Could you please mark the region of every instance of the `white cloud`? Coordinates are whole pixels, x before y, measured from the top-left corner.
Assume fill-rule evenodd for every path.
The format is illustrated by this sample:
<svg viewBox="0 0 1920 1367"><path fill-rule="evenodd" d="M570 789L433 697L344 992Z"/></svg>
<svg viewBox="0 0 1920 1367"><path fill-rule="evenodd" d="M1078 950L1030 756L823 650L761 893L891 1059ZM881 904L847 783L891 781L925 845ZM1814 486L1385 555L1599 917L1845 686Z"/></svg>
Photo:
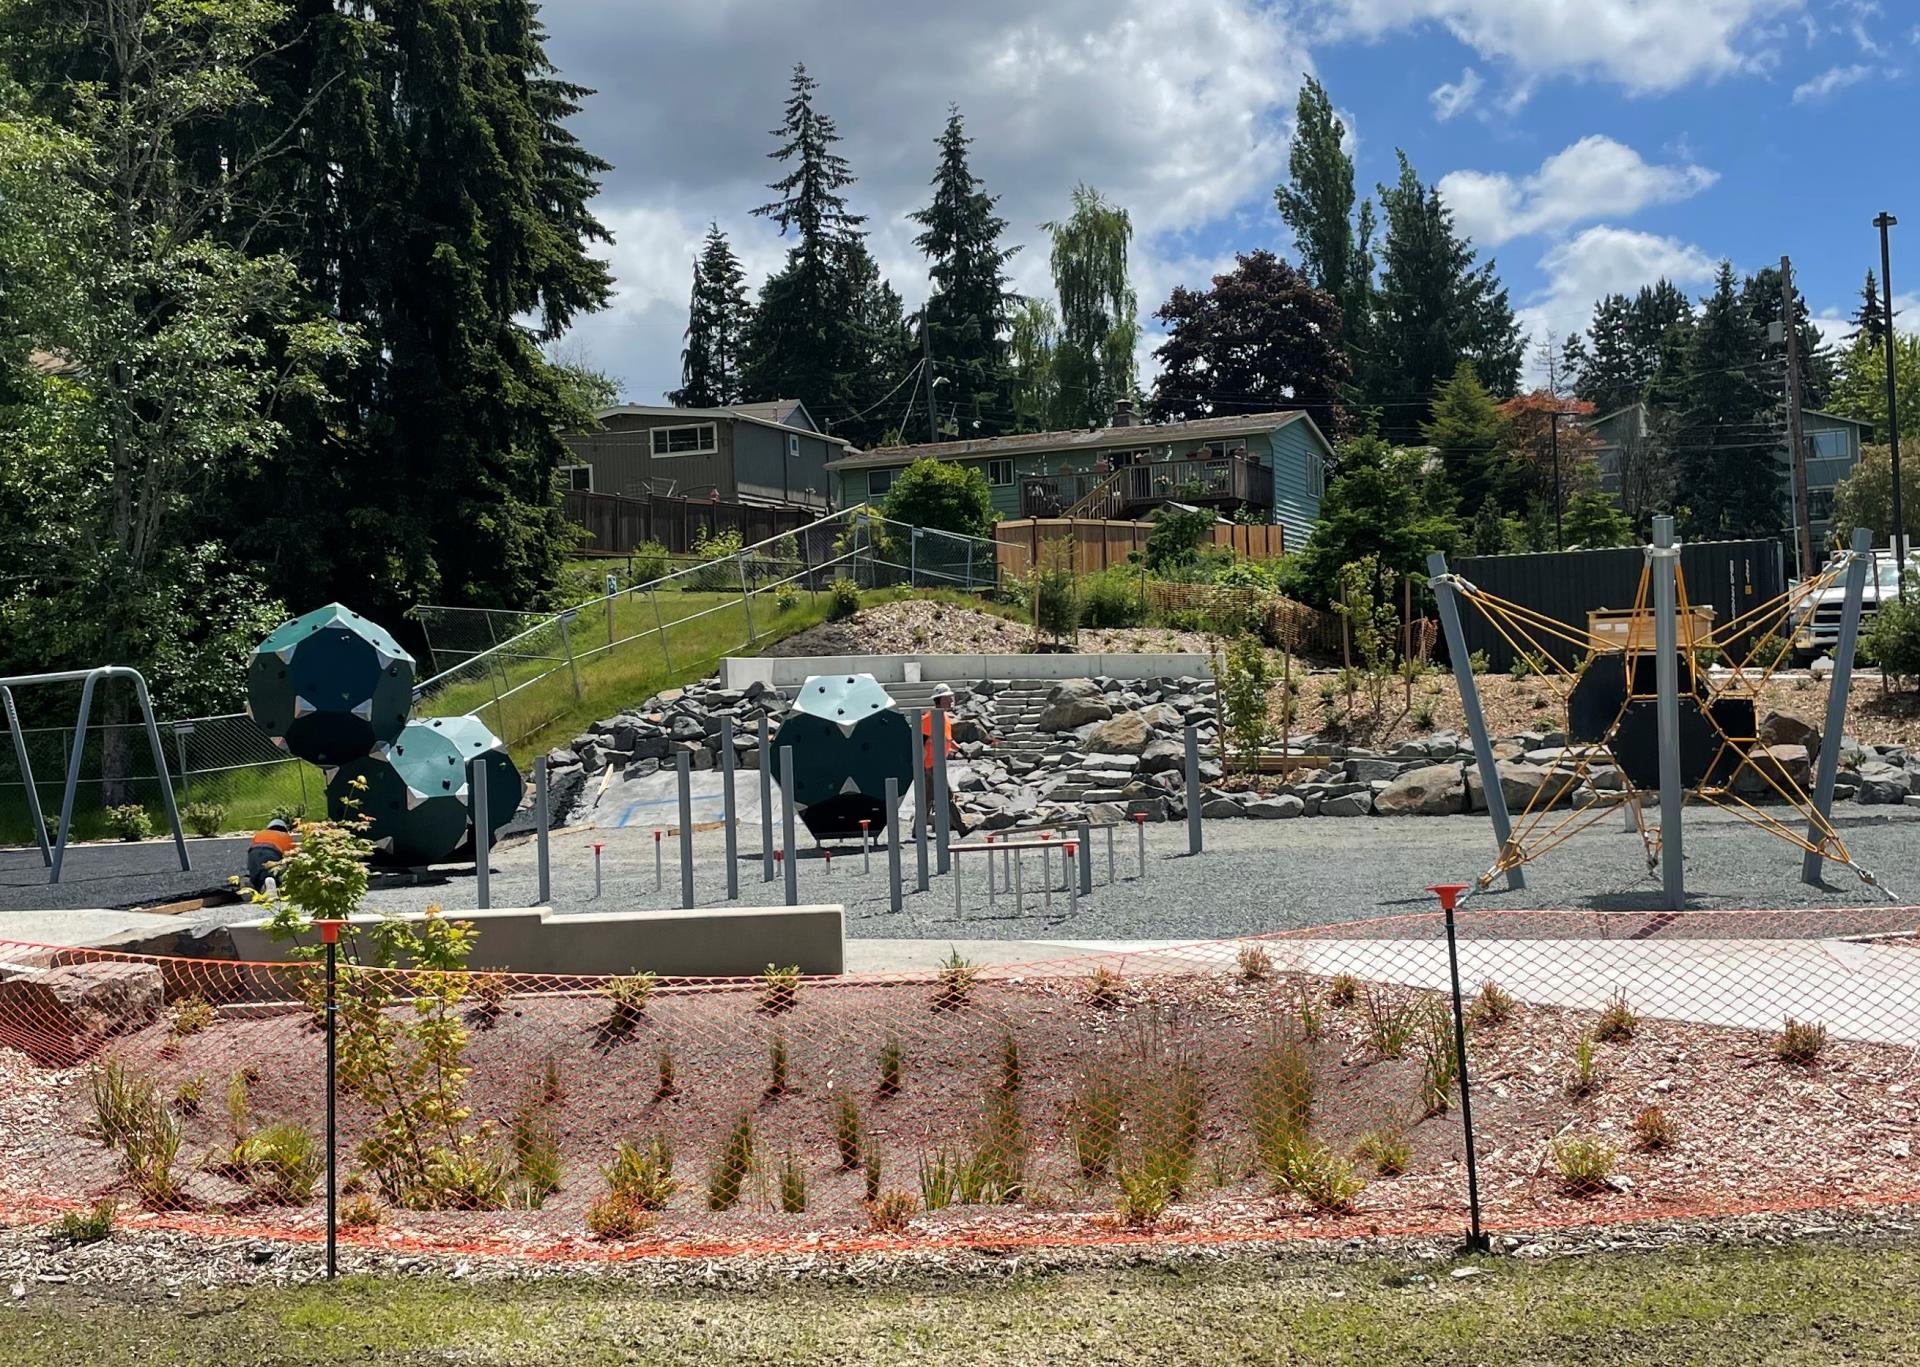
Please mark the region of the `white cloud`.
<svg viewBox="0 0 1920 1367"><path fill-rule="evenodd" d="M1472 106L1483 87L1484 80L1473 67L1469 66L1462 71L1459 81L1443 83L1430 92L1429 99L1434 109L1435 117L1444 123Z"/></svg>
<svg viewBox="0 0 1920 1367"><path fill-rule="evenodd" d="M1792 93L1792 101L1797 104L1822 100L1840 90L1858 83L1871 75L1871 67L1861 64L1832 67L1796 87Z"/></svg>
<svg viewBox="0 0 1920 1367"><path fill-rule="evenodd" d="M1481 245L1495 246L1525 234L1557 231L1586 220L1629 216L1650 205L1686 199L1713 185L1718 174L1696 164L1657 165L1646 162L1636 150L1603 135L1588 135L1545 160L1536 172L1517 179L1505 173L1454 171L1440 178L1437 189L1454 214L1456 225Z"/></svg>
<svg viewBox="0 0 1920 1367"><path fill-rule="evenodd" d="M973 138L972 161L1024 250L1014 261L1016 288L1046 289L1046 247L1038 224L1064 213L1075 181L1092 183L1134 216L1135 274L1143 315L1159 305L1177 264L1191 254L1183 235L1252 207L1265 216L1243 241L1269 240L1280 232L1266 198L1284 170L1288 124L1308 55L1283 15L1262 0L1063 0L1038 8L1023 0L980 0L966 7L886 0L788 0L782 4L655 0L641 25L620 0L571 0L544 8L551 54L565 75L597 90L573 124L587 147L615 163L597 207L620 237L612 252L620 292L614 310L583 321L574 332L595 362L621 376L634 398L652 398L676 384L691 257L709 218L720 221L757 282L789 245L748 210L765 200L776 167L766 158L796 58L820 81L819 108L836 118L857 183L848 193L853 209L869 216L870 245L884 272L913 309L925 294L924 266L907 213L925 203L948 102L959 103Z"/></svg>
<svg viewBox="0 0 1920 1367"><path fill-rule="evenodd" d="M1506 60L1527 75L1559 74L1602 77L1636 93L1667 91L1695 81L1752 68L1767 41L1760 33L1760 20L1799 7L1801 0L1310 0L1329 34L1375 36L1424 21L1437 22L1487 60Z"/></svg>
<svg viewBox="0 0 1920 1367"><path fill-rule="evenodd" d="M1516 312L1522 327L1536 343L1550 331L1557 338L1588 326L1595 301L1610 292L1633 292L1664 277L1684 287L1710 281L1717 263L1696 245L1672 238L1604 224L1591 227L1549 249L1537 263L1547 278L1546 286L1529 297Z"/></svg>

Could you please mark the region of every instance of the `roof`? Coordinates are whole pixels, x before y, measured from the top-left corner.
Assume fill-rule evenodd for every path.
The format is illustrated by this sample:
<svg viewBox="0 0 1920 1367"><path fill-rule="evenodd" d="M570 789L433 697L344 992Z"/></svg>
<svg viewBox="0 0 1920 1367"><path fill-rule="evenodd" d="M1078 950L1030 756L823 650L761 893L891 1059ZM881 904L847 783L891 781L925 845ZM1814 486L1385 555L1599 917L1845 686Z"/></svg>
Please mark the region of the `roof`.
<svg viewBox="0 0 1920 1367"><path fill-rule="evenodd" d="M1326 438L1303 410L1276 410L1267 412L1166 423L1004 435L991 438L904 446L856 453L828 462L829 470L865 468L906 464L921 459L951 460L1061 451L1099 451L1145 447L1164 441L1262 434L1275 431L1302 420L1325 446Z"/></svg>
<svg viewBox="0 0 1920 1367"><path fill-rule="evenodd" d="M1802 408L1802 418L1817 418L1825 421L1849 425L1863 429L1872 429L1875 425L1869 421L1857 419L1821 410Z"/></svg>
<svg viewBox="0 0 1920 1367"><path fill-rule="evenodd" d="M593 416L598 421L619 416L631 416L744 421L822 440L854 450L851 440L806 428L793 426L766 415L777 410L787 417L801 404L799 400L776 400L768 402L717 408L682 408L660 405L617 405L597 409Z"/></svg>
<svg viewBox="0 0 1920 1367"><path fill-rule="evenodd" d="M79 364L63 354L35 348L29 351L28 362L30 368L42 375L53 376L79 374L83 368Z"/></svg>

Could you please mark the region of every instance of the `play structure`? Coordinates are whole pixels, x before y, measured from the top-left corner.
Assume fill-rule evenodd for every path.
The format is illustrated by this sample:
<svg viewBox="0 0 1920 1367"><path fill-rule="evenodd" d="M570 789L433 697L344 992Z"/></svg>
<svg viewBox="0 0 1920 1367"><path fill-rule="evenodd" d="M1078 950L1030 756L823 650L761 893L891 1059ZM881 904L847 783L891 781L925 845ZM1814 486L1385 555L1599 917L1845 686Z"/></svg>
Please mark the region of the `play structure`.
<svg viewBox="0 0 1920 1367"><path fill-rule="evenodd" d="M1823 861L1835 861L1884 892L1874 873L1856 864L1830 818L1861 609L1869 535L1857 531L1852 548L1815 576L1717 626L1708 610L1691 605L1670 518L1658 517L1633 607L1621 612L1592 614L1585 632L1488 592L1448 571L1443 554L1429 557L1430 573L1498 845L1496 860L1473 887L1481 891L1503 874L1512 888L1524 887L1524 866L1623 807L1641 837L1649 871L1658 866L1668 907L1684 908L1683 809L1688 802L1710 803L1801 850L1803 881L1818 884ZM1567 720L1567 745L1549 780L1535 788L1521 813L1510 814L1468 656L1459 614L1461 601L1476 611L1560 693ZM1760 691L1791 654L1786 647L1795 610L1844 581L1844 609L1817 761L1800 746L1767 744L1757 732ZM1772 796L1805 819L1805 832L1749 799ZM1659 816L1649 820L1644 802L1656 795Z"/></svg>
<svg viewBox="0 0 1920 1367"><path fill-rule="evenodd" d="M504 744L477 717L410 719L415 660L385 630L341 605L333 603L282 625L257 648L248 671L248 712L281 748L326 770L328 814L336 820L354 811L365 817L379 863L414 867L476 854L476 832L485 831L485 849L518 808L525 786Z"/></svg>
<svg viewBox="0 0 1920 1367"><path fill-rule="evenodd" d="M801 687L792 711L780 723L779 748L792 754L791 792L805 826L817 841L860 839L863 829L885 829L887 780L893 777L904 792L913 782L916 740L905 717L893 708L893 699L871 675L810 676ZM776 753L774 777L787 781Z"/></svg>

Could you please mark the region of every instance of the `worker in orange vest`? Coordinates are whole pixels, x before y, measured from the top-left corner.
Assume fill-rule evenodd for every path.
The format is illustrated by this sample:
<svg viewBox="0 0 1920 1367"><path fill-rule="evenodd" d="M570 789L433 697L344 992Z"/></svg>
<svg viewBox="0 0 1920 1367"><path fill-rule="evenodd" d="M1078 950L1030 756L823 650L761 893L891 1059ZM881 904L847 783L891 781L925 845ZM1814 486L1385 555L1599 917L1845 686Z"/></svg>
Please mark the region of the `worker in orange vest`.
<svg viewBox="0 0 1920 1367"><path fill-rule="evenodd" d="M255 833L247 851L247 875L250 886L256 891L261 891L280 861L291 854L295 843L286 821L276 817L269 822L266 828Z"/></svg>
<svg viewBox="0 0 1920 1367"><path fill-rule="evenodd" d="M934 729L937 716L946 754L950 757L954 752L950 714L954 704L954 696L950 687L944 683L936 686L931 695L932 709L922 715L921 726L923 741L923 766L928 772L928 780L930 785L934 764Z"/></svg>

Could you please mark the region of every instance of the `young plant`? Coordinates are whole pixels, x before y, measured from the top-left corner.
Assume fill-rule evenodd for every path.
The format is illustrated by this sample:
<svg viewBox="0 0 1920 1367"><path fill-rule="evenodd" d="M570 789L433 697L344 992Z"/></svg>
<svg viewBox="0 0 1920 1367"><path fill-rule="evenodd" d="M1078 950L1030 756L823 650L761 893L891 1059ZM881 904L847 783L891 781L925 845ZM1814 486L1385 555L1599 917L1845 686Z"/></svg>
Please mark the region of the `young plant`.
<svg viewBox="0 0 1920 1367"><path fill-rule="evenodd" d="M1421 1045L1423 1073L1420 1094L1423 1119L1444 1114L1450 1106L1458 1082L1458 1063L1451 1014L1437 1002L1430 1002L1421 1016Z"/></svg>
<svg viewBox="0 0 1920 1367"><path fill-rule="evenodd" d="M723 1211L732 1209L738 1202L745 1179L754 1167L755 1134L751 1112L743 1112L733 1125L717 1157L708 1182L707 1203L710 1210Z"/></svg>
<svg viewBox="0 0 1920 1367"><path fill-rule="evenodd" d="M1488 979L1468 1007L1466 1022L1472 1029L1495 1028L1509 1021L1517 1010L1519 1003L1495 982Z"/></svg>
<svg viewBox="0 0 1920 1367"><path fill-rule="evenodd" d="M778 1174L778 1199L781 1213L792 1214L804 1213L807 1208L807 1185L804 1171L793 1151L789 1148L784 1155Z"/></svg>
<svg viewBox="0 0 1920 1367"><path fill-rule="evenodd" d="M1782 1032L1773 1041L1773 1053L1782 1063L1803 1067L1812 1065L1823 1051L1827 1042L1827 1029L1823 1024L1802 1022L1788 1015L1785 1020Z"/></svg>
<svg viewBox="0 0 1920 1367"><path fill-rule="evenodd" d="M1572 1067L1567 1080L1566 1089L1569 1095L1576 1098L1588 1097L1597 1089L1600 1079L1596 1068L1594 1042L1592 1034L1581 1035L1575 1044Z"/></svg>
<svg viewBox="0 0 1920 1367"><path fill-rule="evenodd" d="M1323 1027L1322 1013L1312 994L1303 983L1299 990L1296 1002L1296 1015L1301 1037L1309 1042L1317 1040L1321 1035Z"/></svg>
<svg viewBox="0 0 1920 1367"><path fill-rule="evenodd" d="M173 1006L171 1013L170 1034L176 1038L185 1038L202 1032L214 1023L216 1016L214 1007L199 995L192 995L182 999Z"/></svg>
<svg viewBox="0 0 1920 1367"><path fill-rule="evenodd" d="M559 1189L561 1170L558 1128L538 1089L513 1115L510 1126L510 1145L514 1161L514 1181L527 1209L538 1209L548 1196Z"/></svg>
<svg viewBox="0 0 1920 1367"><path fill-rule="evenodd" d="M880 1198L883 1172L883 1157L879 1145L869 1137L862 1158L863 1190L864 1200L870 1203Z"/></svg>
<svg viewBox="0 0 1920 1367"><path fill-rule="evenodd" d="M1398 996L1384 986L1367 988L1363 998L1367 1022L1367 1045L1376 1057L1383 1060L1401 1058L1413 1040L1418 1022L1418 999L1411 996Z"/></svg>
<svg viewBox="0 0 1920 1367"><path fill-rule="evenodd" d="M912 1217L916 1212L915 1200L911 1193L895 1190L867 1201L870 1228L877 1233L899 1234L906 1231Z"/></svg>
<svg viewBox="0 0 1920 1367"><path fill-rule="evenodd" d="M653 1100L662 1101L678 1095L675 1060L672 1048L663 1045L658 1052L657 1061L657 1081Z"/></svg>
<svg viewBox="0 0 1920 1367"><path fill-rule="evenodd" d="M1085 1075L1074 1095L1069 1122L1069 1136L1074 1152L1077 1170L1081 1178L1090 1182L1103 1178L1108 1174L1121 1135L1126 1088L1111 1070L1096 1067Z"/></svg>
<svg viewBox="0 0 1920 1367"><path fill-rule="evenodd" d="M215 802L193 802L183 807L180 813L183 824L198 837L209 838L219 835L224 828L227 816L227 807Z"/></svg>
<svg viewBox="0 0 1920 1367"><path fill-rule="evenodd" d="M1257 945L1245 945L1240 948L1237 958L1237 974L1240 981L1247 984L1254 984L1270 980L1274 974L1274 965L1270 954L1264 947Z"/></svg>
<svg viewBox="0 0 1920 1367"><path fill-rule="evenodd" d="M1247 1107L1256 1156L1264 1169L1278 1181L1306 1143L1315 1093L1315 1080L1310 1059L1299 1041L1277 1032L1268 1034L1254 1067Z"/></svg>
<svg viewBox="0 0 1920 1367"><path fill-rule="evenodd" d="M1631 1123L1631 1129L1638 1145L1644 1151L1652 1152L1670 1148L1678 1130L1674 1121L1659 1106L1650 1106L1637 1113Z"/></svg>
<svg viewBox="0 0 1920 1367"><path fill-rule="evenodd" d="M882 1045L878 1057L878 1078L877 1091L881 1097L890 1097L898 1094L903 1087L904 1065L903 1049L897 1036L890 1035Z"/></svg>
<svg viewBox="0 0 1920 1367"><path fill-rule="evenodd" d="M350 1198L339 1210L338 1223L340 1228L346 1230L372 1229L378 1226L382 1218L381 1208L368 1195L361 1194Z"/></svg>
<svg viewBox="0 0 1920 1367"><path fill-rule="evenodd" d="M1624 1043L1632 1040L1637 1024L1636 1019L1628 1004L1625 992L1621 990L1615 993L1601 1013L1592 1033L1597 1041L1612 1043Z"/></svg>
<svg viewBox="0 0 1920 1367"><path fill-rule="evenodd" d="M1108 966L1098 966L1089 978L1086 994L1087 1004L1100 1009L1109 1009L1119 1006L1124 998L1125 980L1118 972Z"/></svg>
<svg viewBox="0 0 1920 1367"><path fill-rule="evenodd" d="M952 1011L961 1009L970 1001L980 969L975 964L961 956L956 949L950 948L950 954L937 970L935 990L931 1004L934 1011Z"/></svg>
<svg viewBox="0 0 1920 1367"><path fill-rule="evenodd" d="M1405 1174L1410 1164L1412 1147L1402 1131L1395 1129L1374 1131L1362 1136L1355 1149L1355 1158L1372 1166L1377 1174L1383 1177L1391 1177Z"/></svg>
<svg viewBox="0 0 1920 1367"><path fill-rule="evenodd" d="M468 989L474 1001L474 1016L481 1026L490 1026L496 1023L504 1012L506 1004L513 995L513 981L506 973L476 973L471 976Z"/></svg>
<svg viewBox="0 0 1920 1367"><path fill-rule="evenodd" d="M790 1059L787 1041L784 1033L776 1031L769 1042L769 1079L765 1094L769 1099L783 1096L791 1089L790 1070Z"/></svg>
<svg viewBox="0 0 1920 1367"><path fill-rule="evenodd" d="M148 839L153 835L153 825L151 817L142 805L135 803L107 807L105 814L105 823L108 833L125 842L133 842Z"/></svg>
<svg viewBox="0 0 1920 1367"><path fill-rule="evenodd" d="M919 1164L919 1183L922 1203L929 1212L951 1206L959 1199L958 1164L944 1147L929 1155L922 1155Z"/></svg>
<svg viewBox="0 0 1920 1367"><path fill-rule="evenodd" d="M312 1132L297 1124L283 1121L250 1134L235 1150L234 1161L260 1199L272 1204L296 1206L308 1203L324 1168L324 1150Z"/></svg>
<svg viewBox="0 0 1920 1367"><path fill-rule="evenodd" d="M1276 1177L1277 1186L1301 1197L1318 1210L1335 1213L1351 1210L1354 1199L1364 1188L1365 1182L1355 1174L1351 1163L1322 1143L1307 1141L1296 1146L1285 1167Z"/></svg>
<svg viewBox="0 0 1920 1367"><path fill-rule="evenodd" d="M761 1010L766 1013L776 1015L792 1010L796 1005L802 976L797 966L777 967L770 963L762 976L762 993Z"/></svg>
<svg viewBox="0 0 1920 1367"><path fill-rule="evenodd" d="M831 1107L831 1125L841 1171L852 1171L860 1165L862 1159L865 1129L857 1101L849 1094L843 1092L837 1095Z"/></svg>
<svg viewBox="0 0 1920 1367"><path fill-rule="evenodd" d="M1117 1208L1122 1222L1135 1228L1155 1223L1176 1197L1172 1176L1152 1160L1144 1158L1135 1163L1122 1164L1116 1172L1118 1189Z"/></svg>
<svg viewBox="0 0 1920 1367"><path fill-rule="evenodd" d="M1328 992L1328 1000L1331 1005L1341 1008L1348 1007L1354 1004L1360 996L1361 986L1358 979L1352 974L1342 973L1335 976L1330 982Z"/></svg>
<svg viewBox="0 0 1920 1367"><path fill-rule="evenodd" d="M1183 1059L1172 1059L1138 1089L1136 1096L1139 1114L1138 1171L1149 1175L1164 1189L1169 1200L1179 1200L1190 1188L1199 1152L1204 1096L1197 1071Z"/></svg>
<svg viewBox="0 0 1920 1367"><path fill-rule="evenodd" d="M606 1241L625 1241L637 1237L647 1225L648 1218L644 1213L610 1196L602 1196L590 1206L585 1217L586 1226L594 1238Z"/></svg>
<svg viewBox="0 0 1920 1367"><path fill-rule="evenodd" d="M1020 1090L1023 1080L1023 1071L1020 1046L1017 1036L1009 1030L1003 1037L1001 1050L999 1084L1002 1090L1012 1092Z"/></svg>
<svg viewBox="0 0 1920 1367"><path fill-rule="evenodd" d="M173 1110L178 1114L184 1116L193 1116L198 1114L202 1108L206 1083L205 1075L197 1075L179 1083L176 1087L172 1103Z"/></svg>
<svg viewBox="0 0 1920 1367"><path fill-rule="evenodd" d="M91 1209L66 1211L54 1225L54 1235L73 1245L88 1244L103 1241L111 1236L117 1223L118 1205L112 1198L102 1198Z"/></svg>
<svg viewBox="0 0 1920 1367"><path fill-rule="evenodd" d="M973 1152L961 1166L958 1175L959 1200L966 1204L998 1204L1018 1200L1025 1186L1026 1143L1024 1123L1018 1095L995 1087L988 1090L982 1114L976 1125Z"/></svg>
<svg viewBox="0 0 1920 1367"><path fill-rule="evenodd" d="M1570 1195L1587 1197L1608 1189L1617 1157L1617 1150L1592 1136L1569 1135L1553 1142L1550 1155L1563 1191Z"/></svg>
<svg viewBox="0 0 1920 1367"><path fill-rule="evenodd" d="M149 1206L175 1205L181 1191L172 1170L183 1138L181 1126L173 1111L160 1101L153 1081L124 1067L117 1059L110 1059L91 1074L90 1085L94 1115L87 1130L118 1155L124 1176Z"/></svg>
<svg viewBox="0 0 1920 1367"><path fill-rule="evenodd" d="M656 1212L664 1209L677 1187L673 1174L674 1157L669 1142L663 1133L638 1146L625 1141L619 1142L613 1164L602 1172L608 1189L607 1197L638 1212Z"/></svg>
<svg viewBox="0 0 1920 1367"><path fill-rule="evenodd" d="M657 983L656 975L648 972L613 977L606 982L603 991L612 1004L606 1026L607 1034L621 1036L632 1032L644 1018Z"/></svg>

